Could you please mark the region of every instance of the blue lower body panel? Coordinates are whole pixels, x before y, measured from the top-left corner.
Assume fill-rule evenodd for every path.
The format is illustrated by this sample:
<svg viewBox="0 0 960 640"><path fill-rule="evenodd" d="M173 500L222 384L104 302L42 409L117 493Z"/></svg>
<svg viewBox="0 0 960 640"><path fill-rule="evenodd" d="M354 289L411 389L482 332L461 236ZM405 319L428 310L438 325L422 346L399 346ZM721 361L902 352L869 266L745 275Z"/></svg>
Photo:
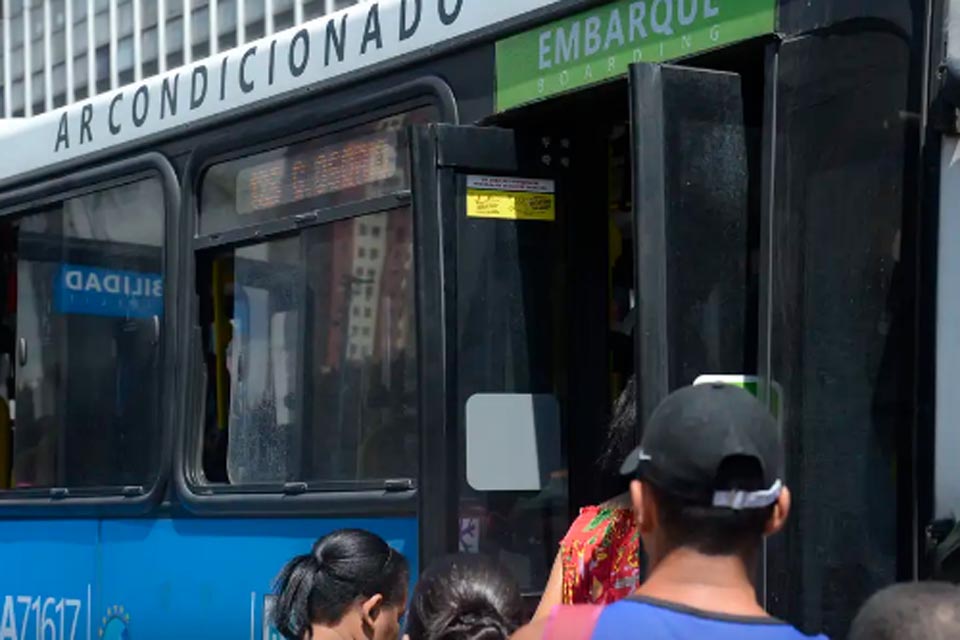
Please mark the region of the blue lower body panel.
<svg viewBox="0 0 960 640"><path fill-rule="evenodd" d="M406 556L414 571L417 566L417 521L413 518L380 518L372 519L190 519L67 521L0 521L0 640L135 640L184 638L265 640L271 636L264 624L264 610L274 578L289 558L309 551L314 540L333 530L346 527L363 528L378 534Z"/></svg>

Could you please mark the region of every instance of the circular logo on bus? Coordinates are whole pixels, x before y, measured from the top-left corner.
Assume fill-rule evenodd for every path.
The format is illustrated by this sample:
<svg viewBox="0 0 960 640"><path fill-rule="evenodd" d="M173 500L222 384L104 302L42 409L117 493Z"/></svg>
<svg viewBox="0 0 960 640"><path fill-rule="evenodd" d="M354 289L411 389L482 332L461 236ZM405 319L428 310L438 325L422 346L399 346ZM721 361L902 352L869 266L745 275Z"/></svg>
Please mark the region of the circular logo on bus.
<svg viewBox="0 0 960 640"><path fill-rule="evenodd" d="M106 615L102 618L98 633L100 640L131 640L129 629L130 616L122 606L116 605L108 608Z"/></svg>

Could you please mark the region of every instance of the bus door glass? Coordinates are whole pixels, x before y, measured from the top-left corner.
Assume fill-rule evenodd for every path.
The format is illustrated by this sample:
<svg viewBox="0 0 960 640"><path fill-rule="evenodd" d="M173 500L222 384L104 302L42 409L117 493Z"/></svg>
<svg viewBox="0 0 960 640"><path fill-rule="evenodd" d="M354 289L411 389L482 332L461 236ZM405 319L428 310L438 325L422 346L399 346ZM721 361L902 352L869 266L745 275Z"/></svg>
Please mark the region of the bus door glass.
<svg viewBox="0 0 960 640"><path fill-rule="evenodd" d="M419 228L421 265L442 264L446 287L433 304L445 308L442 317L420 304L425 344L446 340L445 366L433 383L423 382L425 392L447 398L442 415L423 417L427 422L422 459L430 463L423 476L421 545L424 558L458 550L494 556L512 570L527 593L540 591L546 582L557 544L568 523L563 372L563 306L562 255L558 225L559 182L544 169L522 159L514 131L506 129L433 125L413 131L414 201L418 221L442 226L442 246L431 240L431 228Z"/></svg>
<svg viewBox="0 0 960 640"><path fill-rule="evenodd" d="M740 76L730 73L662 65L640 64L631 67L630 75L633 154L638 324L635 367L638 375L640 414L644 419L664 396L706 374L754 374L756 363L750 361L754 339L746 330L750 295L748 274L749 242L747 153Z"/></svg>
<svg viewBox="0 0 960 640"><path fill-rule="evenodd" d="M665 65L637 64L630 68L631 125L633 149L634 222L637 251L636 271L638 324L635 363L638 378L639 428L666 394L704 378L745 382L757 375L757 336L754 322L757 312L756 234L750 194L747 129L741 76L733 73Z"/></svg>

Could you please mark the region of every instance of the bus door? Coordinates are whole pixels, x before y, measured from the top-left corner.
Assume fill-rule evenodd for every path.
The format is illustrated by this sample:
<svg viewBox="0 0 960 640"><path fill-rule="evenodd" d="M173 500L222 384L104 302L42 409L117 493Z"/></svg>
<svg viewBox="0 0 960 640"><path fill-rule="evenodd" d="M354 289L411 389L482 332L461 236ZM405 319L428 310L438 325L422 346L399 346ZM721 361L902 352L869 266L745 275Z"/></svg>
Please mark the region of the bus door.
<svg viewBox="0 0 960 640"><path fill-rule="evenodd" d="M546 582L558 541L569 522L564 430L566 389L564 372L565 308L560 236L563 189L557 169L563 162L547 162L537 145L510 129L437 125L416 128L412 134L413 180L421 334L423 432L421 456L421 557L425 563L440 554L458 551L491 554L512 570L533 601Z"/></svg>
<svg viewBox="0 0 960 640"><path fill-rule="evenodd" d="M747 150L739 75L732 73L663 65L637 64L630 69L631 119L634 177L634 222L638 248L635 272L639 332L635 345L641 424L668 392L692 383L705 374L754 374L756 363L748 361L753 350L747 342L756 338L747 335L749 238Z"/></svg>
<svg viewBox="0 0 960 640"><path fill-rule="evenodd" d="M635 268L638 328L635 343L635 365L638 383L638 429L667 393L705 378L748 380L757 372L755 316L757 312L757 254L751 228L746 129L740 76L734 73L665 65L635 64L629 73L633 162L633 204L637 257Z"/></svg>

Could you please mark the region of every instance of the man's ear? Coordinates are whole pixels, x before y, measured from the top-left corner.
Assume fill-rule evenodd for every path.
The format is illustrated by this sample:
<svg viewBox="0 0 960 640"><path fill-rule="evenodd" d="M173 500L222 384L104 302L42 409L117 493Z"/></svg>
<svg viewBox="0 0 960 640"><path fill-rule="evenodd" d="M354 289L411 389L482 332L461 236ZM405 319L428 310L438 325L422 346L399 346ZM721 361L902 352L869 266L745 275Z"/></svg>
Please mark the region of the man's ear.
<svg viewBox="0 0 960 640"><path fill-rule="evenodd" d="M653 505L652 495L648 488L640 480L632 480L630 487L631 502L638 524L639 530L645 533L650 531L654 528L656 520L656 514Z"/></svg>
<svg viewBox="0 0 960 640"><path fill-rule="evenodd" d="M365 624L373 626L380 614L383 602L383 598L382 594L376 594L361 603L361 615Z"/></svg>
<svg viewBox="0 0 960 640"><path fill-rule="evenodd" d="M784 486L780 495L774 504L773 509L764 529L764 535L769 536L773 535L781 531L785 526L791 507L791 494L788 488Z"/></svg>

